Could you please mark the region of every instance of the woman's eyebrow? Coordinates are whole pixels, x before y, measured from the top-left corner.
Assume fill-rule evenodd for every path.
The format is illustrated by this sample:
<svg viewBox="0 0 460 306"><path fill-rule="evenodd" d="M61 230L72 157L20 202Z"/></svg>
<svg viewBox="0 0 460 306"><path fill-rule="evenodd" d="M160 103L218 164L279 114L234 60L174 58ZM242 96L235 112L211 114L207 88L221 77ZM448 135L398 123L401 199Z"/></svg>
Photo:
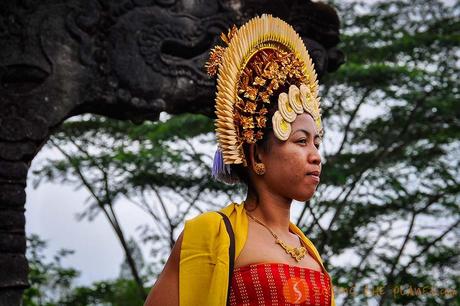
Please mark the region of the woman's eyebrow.
<svg viewBox="0 0 460 306"><path fill-rule="evenodd" d="M311 133L308 131L304 129L299 129L295 131L295 133L300 131L305 133L308 135L306 136L311 136ZM315 134L314 138L317 139L315 138L320 138L319 134Z"/></svg>

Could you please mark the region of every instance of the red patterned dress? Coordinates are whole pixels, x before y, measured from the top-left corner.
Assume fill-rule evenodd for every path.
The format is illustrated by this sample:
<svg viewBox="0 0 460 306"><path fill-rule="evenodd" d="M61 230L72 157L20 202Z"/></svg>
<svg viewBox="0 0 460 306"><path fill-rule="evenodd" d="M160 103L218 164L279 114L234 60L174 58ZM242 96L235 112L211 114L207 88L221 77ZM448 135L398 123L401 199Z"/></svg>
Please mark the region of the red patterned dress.
<svg viewBox="0 0 460 306"><path fill-rule="evenodd" d="M312 269L294 266L282 263L259 263L236 268L234 270L231 283L230 296L230 306L236 306L269 305L273 306L278 305L308 305L329 306L331 303L331 294L330 281L327 274Z"/></svg>

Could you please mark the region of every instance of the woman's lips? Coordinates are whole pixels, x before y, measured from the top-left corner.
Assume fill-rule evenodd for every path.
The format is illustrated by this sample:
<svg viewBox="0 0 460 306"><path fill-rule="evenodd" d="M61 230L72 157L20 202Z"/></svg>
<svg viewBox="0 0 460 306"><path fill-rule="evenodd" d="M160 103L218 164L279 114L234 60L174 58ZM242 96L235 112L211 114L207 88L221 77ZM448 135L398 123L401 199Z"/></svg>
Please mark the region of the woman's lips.
<svg viewBox="0 0 460 306"><path fill-rule="evenodd" d="M318 182L320 181L320 177L317 175L311 174L306 175L311 178L313 181Z"/></svg>
<svg viewBox="0 0 460 306"><path fill-rule="evenodd" d="M318 182L320 181L320 176L319 178L320 173L318 171L314 171L309 173L308 172L307 176L310 177L313 181Z"/></svg>

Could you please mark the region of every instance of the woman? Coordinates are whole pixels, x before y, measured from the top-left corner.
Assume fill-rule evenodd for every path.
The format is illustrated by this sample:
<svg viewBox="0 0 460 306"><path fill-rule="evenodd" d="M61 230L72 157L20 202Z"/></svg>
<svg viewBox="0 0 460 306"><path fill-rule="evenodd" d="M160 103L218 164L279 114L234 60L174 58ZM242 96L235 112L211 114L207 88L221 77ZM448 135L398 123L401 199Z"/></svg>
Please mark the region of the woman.
<svg viewBox="0 0 460 306"><path fill-rule="evenodd" d="M304 44L293 28L283 21L268 15L252 19L239 29L232 28L227 35L221 36L227 47L215 47L206 66L210 75L218 74L216 105L218 149L214 158L213 177L228 183L244 183L248 188L246 199L241 203L232 203L218 212L207 212L187 221L160 276L151 291L145 305L335 305L331 280L314 245L289 219L292 200L307 201L313 196L319 181L321 169L321 159L318 150L322 135L321 119L316 76L312 62Z"/></svg>

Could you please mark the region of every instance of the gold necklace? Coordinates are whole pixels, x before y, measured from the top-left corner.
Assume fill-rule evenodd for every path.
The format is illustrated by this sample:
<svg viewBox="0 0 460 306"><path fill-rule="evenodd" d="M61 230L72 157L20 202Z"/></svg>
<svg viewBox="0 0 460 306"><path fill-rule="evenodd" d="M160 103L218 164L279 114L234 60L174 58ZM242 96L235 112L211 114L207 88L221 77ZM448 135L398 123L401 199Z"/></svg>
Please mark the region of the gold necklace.
<svg viewBox="0 0 460 306"><path fill-rule="evenodd" d="M281 240L278 237L270 228L257 219L251 215L247 213L246 213L248 216L258 223L262 225L266 228L268 229L275 239L275 243L279 244L285 251L285 252L289 254L298 262L304 257L306 256L307 252L306 248L302 246L298 247L291 247L287 245Z"/></svg>

